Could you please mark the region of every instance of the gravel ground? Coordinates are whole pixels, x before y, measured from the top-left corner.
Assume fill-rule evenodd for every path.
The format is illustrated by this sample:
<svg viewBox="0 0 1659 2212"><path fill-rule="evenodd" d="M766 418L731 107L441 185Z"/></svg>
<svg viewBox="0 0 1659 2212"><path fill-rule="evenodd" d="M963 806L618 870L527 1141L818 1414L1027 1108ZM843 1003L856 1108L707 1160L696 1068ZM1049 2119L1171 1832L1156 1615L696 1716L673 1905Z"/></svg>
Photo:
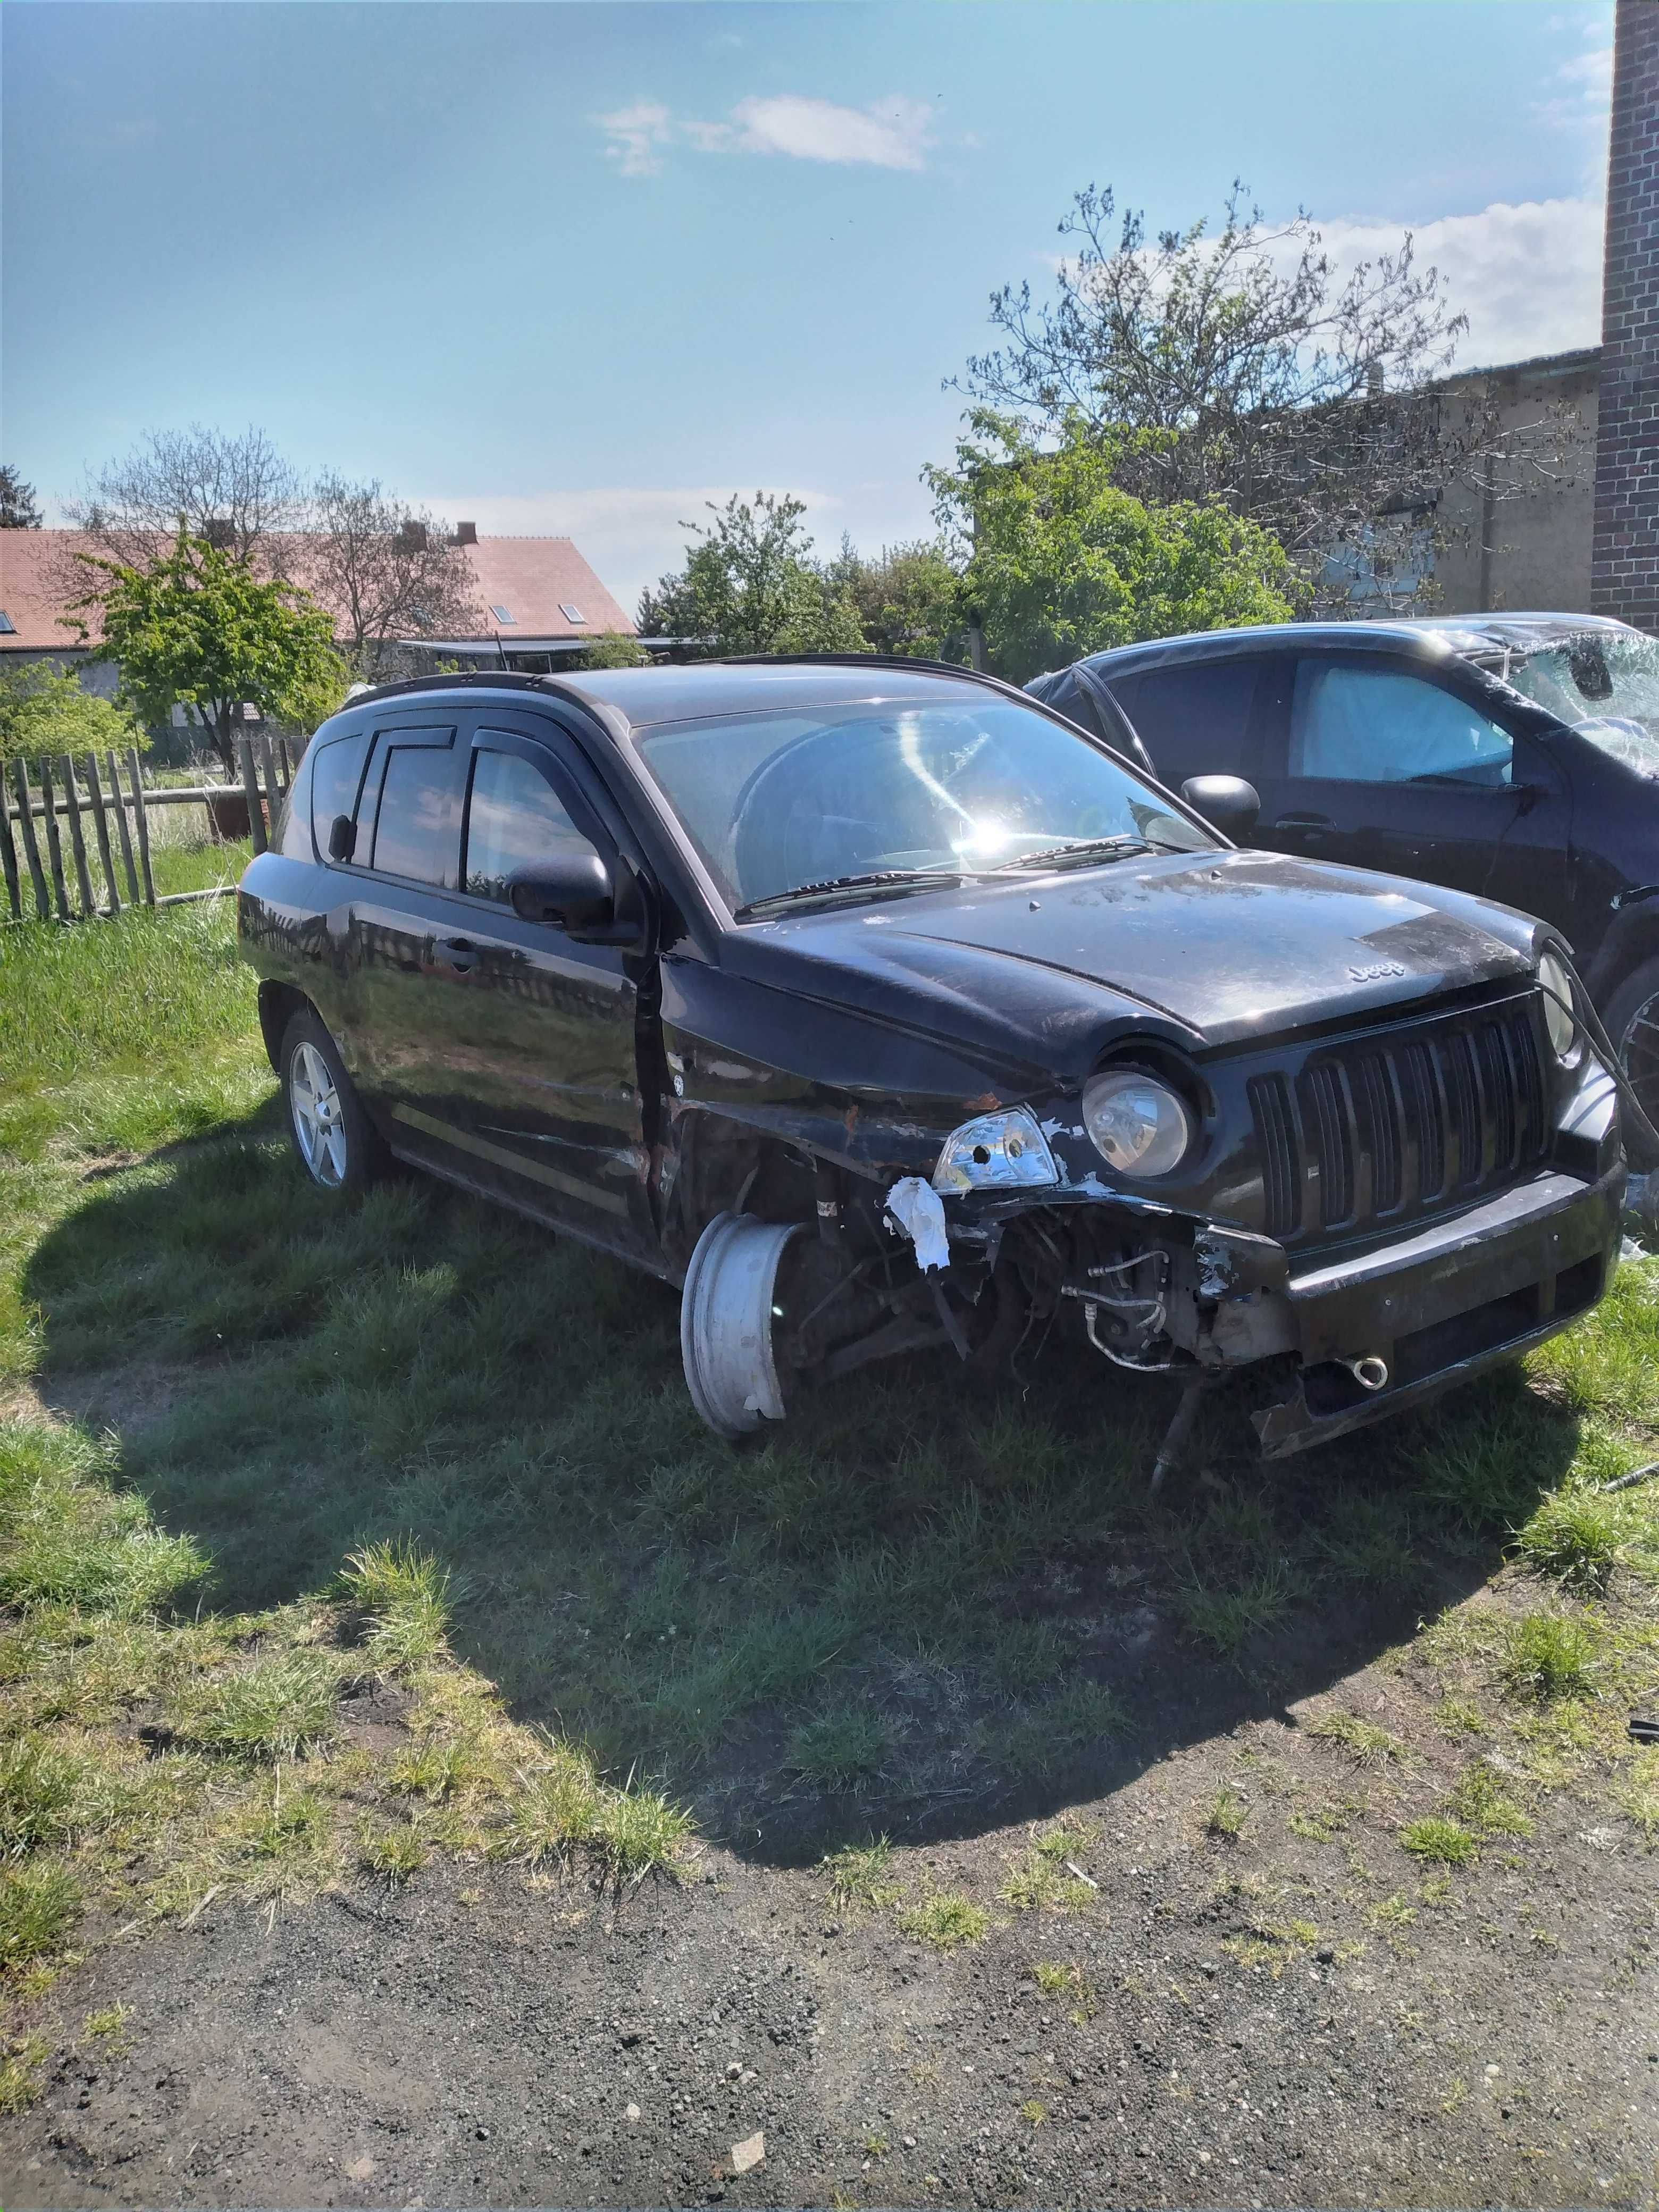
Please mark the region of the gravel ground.
<svg viewBox="0 0 1659 2212"><path fill-rule="evenodd" d="M1659 1861L1559 1799L1521 1857L1495 1850L1449 1881L1425 1881L1394 1844L1386 1796L1343 1838L1311 1841L1279 1823L1261 1780L1292 1771L1336 1785L1341 1769L1286 1713L1159 1759L1103 1802L1080 1808L1077 1865L1099 1886L1081 1907L1017 1911L1000 1891L1032 1844L1022 1826L896 1853L890 1871L910 1895L957 1889L992 1909L986 1938L945 1954L905 1938L893 1909L836 1906L825 1875L703 1850L683 1882L650 1884L619 1904L502 1867L432 1866L399 1893L366 1884L267 1916L210 1905L191 1926L112 1942L50 1992L40 2024L54 2045L40 2101L0 2130L0 2191L7 2205L171 2204L1633 2204L1659 2203L1659 2021L1651 1961L1659 1931ZM1206 1834L1201 1807L1243 1774L1261 1840ZM118 2036L87 2037L82 2015L121 2003L130 2014ZM1340 1686L1352 1705L1401 1698L1372 1673ZM1045 1994L1033 1966L1072 1969L1070 1988Z"/></svg>

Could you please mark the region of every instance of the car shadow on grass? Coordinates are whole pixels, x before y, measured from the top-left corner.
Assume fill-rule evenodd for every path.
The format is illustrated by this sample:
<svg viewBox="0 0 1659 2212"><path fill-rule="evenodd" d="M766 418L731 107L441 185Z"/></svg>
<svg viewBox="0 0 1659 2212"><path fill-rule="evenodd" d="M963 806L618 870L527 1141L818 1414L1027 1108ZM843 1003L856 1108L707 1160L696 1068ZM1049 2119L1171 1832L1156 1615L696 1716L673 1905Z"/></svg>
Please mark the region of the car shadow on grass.
<svg viewBox="0 0 1659 2212"><path fill-rule="evenodd" d="M304 1182L272 1107L101 1179L41 1243L26 1279L45 1325L44 1401L118 1437L120 1478L212 1555L211 1604L248 1612L325 1587L365 1541L407 1536L439 1555L455 1577L453 1648L496 1682L512 1714L590 1744L608 1770L657 1778L715 1836L759 1860L795 1863L848 1839L963 1837L1100 1797L1171 1751L1327 1690L1489 1577L1511 1528L1564 1477L1579 1444L1577 1416L1509 1368L1420 1413L1272 1468L1255 1459L1244 1383L1209 1401L1185 1467L1155 1501L1146 1482L1174 1389L1122 1376L1078 1346L1050 1344L1028 1358L1019 1381L992 1402L966 1394L951 1364L919 1357L800 1397L779 1430L732 1448L702 1429L682 1386L675 1294L651 1279L428 1179L402 1178L343 1205Z"/></svg>

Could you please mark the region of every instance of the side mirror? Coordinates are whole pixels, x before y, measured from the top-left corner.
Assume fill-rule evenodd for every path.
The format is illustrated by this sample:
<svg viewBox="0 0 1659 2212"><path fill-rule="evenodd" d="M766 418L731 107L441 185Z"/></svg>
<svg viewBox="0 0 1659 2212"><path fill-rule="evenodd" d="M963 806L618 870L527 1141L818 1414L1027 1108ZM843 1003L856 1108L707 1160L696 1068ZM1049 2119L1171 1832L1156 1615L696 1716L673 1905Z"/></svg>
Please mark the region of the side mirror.
<svg viewBox="0 0 1659 2212"><path fill-rule="evenodd" d="M1228 774L1200 775L1185 780L1181 788L1183 798L1201 817L1235 842L1246 838L1255 825L1261 811L1261 799L1255 788L1245 780Z"/></svg>
<svg viewBox="0 0 1659 2212"><path fill-rule="evenodd" d="M340 814L333 817L330 826L327 842L329 858L335 862L349 861L355 856L356 827L349 815Z"/></svg>
<svg viewBox="0 0 1659 2212"><path fill-rule="evenodd" d="M535 923L551 924L572 934L609 927L614 920L615 899L610 872L596 851L572 847L556 852L513 878L508 886L511 905L520 919Z"/></svg>

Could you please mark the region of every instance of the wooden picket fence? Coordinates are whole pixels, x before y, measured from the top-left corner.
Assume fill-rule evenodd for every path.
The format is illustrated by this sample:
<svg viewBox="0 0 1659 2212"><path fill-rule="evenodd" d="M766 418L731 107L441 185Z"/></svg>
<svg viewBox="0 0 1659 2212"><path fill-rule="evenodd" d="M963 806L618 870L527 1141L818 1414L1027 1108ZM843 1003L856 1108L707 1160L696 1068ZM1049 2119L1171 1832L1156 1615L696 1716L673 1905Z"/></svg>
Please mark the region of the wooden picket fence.
<svg viewBox="0 0 1659 2212"><path fill-rule="evenodd" d="M118 845L128 903L152 908L222 895L234 885L157 897L152 875L148 814L155 806L243 801L254 854L264 852L294 775L294 761L287 742L264 734L237 740L240 782L177 787L145 784L136 747L125 753L125 785L115 751L106 752L102 771L96 754L83 755L79 768L70 755L35 763L33 780L22 760L14 763L10 787L0 771L0 860L10 920L21 921L30 894L37 919L67 921L119 915L124 903L114 854ZM96 895L84 828L89 814L106 896ZM78 915L71 901L70 876L78 896ZM69 864L66 871L63 828L68 830Z"/></svg>

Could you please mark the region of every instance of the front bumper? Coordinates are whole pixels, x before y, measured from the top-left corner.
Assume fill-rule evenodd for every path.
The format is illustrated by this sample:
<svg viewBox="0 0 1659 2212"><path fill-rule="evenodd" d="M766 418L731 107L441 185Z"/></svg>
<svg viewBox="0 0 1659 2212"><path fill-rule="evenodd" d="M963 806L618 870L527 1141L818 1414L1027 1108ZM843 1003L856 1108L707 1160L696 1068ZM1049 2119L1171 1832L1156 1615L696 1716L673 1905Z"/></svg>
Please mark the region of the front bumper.
<svg viewBox="0 0 1659 2212"><path fill-rule="evenodd" d="M1550 1169L1442 1224L1358 1258L1339 1260L1288 1279L1282 1293L1294 1318L1302 1369L1292 1396L1252 1416L1265 1458L1282 1457L1414 1406L1551 1336L1595 1304L1608 1283L1619 1255L1625 1168L1620 1159L1592 1182ZM1390 1376L1383 1389L1368 1392L1345 1363L1366 1357L1381 1358Z"/></svg>

